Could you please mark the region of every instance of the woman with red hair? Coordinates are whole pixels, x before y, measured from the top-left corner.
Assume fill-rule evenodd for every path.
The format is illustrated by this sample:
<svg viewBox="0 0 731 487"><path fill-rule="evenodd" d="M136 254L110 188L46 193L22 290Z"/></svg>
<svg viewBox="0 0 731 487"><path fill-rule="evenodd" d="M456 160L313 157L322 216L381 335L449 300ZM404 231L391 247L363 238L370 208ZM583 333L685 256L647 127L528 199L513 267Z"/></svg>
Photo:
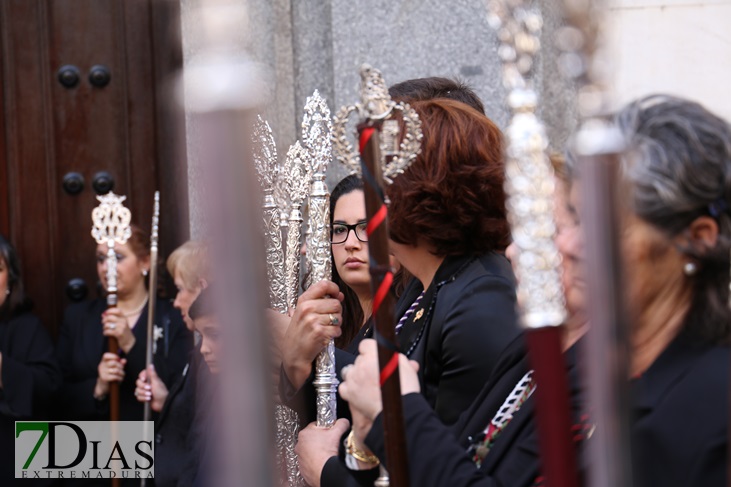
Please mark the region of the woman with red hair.
<svg viewBox="0 0 731 487"><path fill-rule="evenodd" d="M505 206L502 134L493 122L467 105L452 100L438 99L412 103L421 118L423 134L422 151L411 166L388 187L390 244L392 254L414 277L406 287L396 307L398 343L402 352L419 364L419 379L422 393L443 423L453 424L477 395L504 348L519 335L516 321L514 276L504 253L510 238ZM346 472L338 459L332 436L342 432L338 428L328 431L308 427L301 433L297 449L303 474L310 485L341 485ZM369 468L350 459L348 465L357 468ZM341 359L338 368L347 364ZM362 448L351 444L356 451Z"/></svg>

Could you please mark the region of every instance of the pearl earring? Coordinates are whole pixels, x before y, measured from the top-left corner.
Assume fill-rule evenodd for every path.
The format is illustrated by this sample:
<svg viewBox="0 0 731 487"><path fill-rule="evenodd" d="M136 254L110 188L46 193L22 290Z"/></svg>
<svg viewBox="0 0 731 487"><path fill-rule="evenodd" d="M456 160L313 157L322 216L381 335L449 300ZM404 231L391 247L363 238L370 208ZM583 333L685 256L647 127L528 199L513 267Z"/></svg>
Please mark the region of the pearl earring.
<svg viewBox="0 0 731 487"><path fill-rule="evenodd" d="M142 274L142 275L146 277L148 275L148 271L147 269L143 269Z"/></svg>
<svg viewBox="0 0 731 487"><path fill-rule="evenodd" d="M9 288L7 288L5 294L7 295L11 294L9 293L11 292Z"/></svg>
<svg viewBox="0 0 731 487"><path fill-rule="evenodd" d="M692 276L696 274L698 269L695 263L693 262L686 262L683 269L685 275L688 276Z"/></svg>

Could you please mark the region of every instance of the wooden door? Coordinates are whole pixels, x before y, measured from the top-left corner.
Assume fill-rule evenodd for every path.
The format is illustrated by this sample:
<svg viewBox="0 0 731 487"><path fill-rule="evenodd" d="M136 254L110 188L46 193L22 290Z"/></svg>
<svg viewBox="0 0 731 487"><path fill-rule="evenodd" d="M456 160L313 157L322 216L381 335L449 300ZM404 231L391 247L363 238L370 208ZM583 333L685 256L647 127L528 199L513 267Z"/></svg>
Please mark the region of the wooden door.
<svg viewBox="0 0 731 487"><path fill-rule="evenodd" d="M0 42L1 64L0 129L0 232L9 237L20 253L27 292L36 303L36 312L53 333L57 331L64 307L71 302L72 291L82 289L69 283L85 283L90 298L98 295L90 214L99 192L106 192L113 183L113 192L125 195L135 223L149 231L154 190L161 190L161 247L163 256L187 237L187 171L170 96L170 77L181 68L179 3L173 0L3 0L0 4Z"/></svg>

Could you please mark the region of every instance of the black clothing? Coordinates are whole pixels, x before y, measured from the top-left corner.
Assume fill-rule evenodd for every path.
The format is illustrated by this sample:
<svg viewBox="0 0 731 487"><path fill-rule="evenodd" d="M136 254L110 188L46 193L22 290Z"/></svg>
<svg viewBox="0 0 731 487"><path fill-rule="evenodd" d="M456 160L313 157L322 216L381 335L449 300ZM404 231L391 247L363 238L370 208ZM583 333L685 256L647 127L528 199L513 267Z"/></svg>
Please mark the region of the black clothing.
<svg viewBox="0 0 731 487"><path fill-rule="evenodd" d="M403 353L420 364L419 377L423 395L445 425L454 423L474 399L491 373L503 351L520 333L517 323L514 276L509 261L501 254L491 253L478 257L447 257L437 271L421 302L422 316L417 309L405 323L398 337L399 345ZM423 289L419 281L413 278L396 307L397 316L403 315Z"/></svg>
<svg viewBox="0 0 731 487"><path fill-rule="evenodd" d="M63 373L64 381L59 397L61 411L60 419L75 420L109 420L109 400L98 401L92 396L98 375L98 365L107 346L107 340L103 333L101 316L107 307L104 300L98 299L93 301L74 304L67 308L60 333L57 351L57 357ZM193 342L191 334L184 325L181 314L167 300L157 299L155 313L155 324L163 329L163 336L156 341L157 347L154 357L155 370L169 389L175 378L181 374ZM125 378L120 386L120 420L143 420L143 404L134 397L135 382L139 374L145 367L145 356L147 333L147 309L146 305L132 331L137 340L128 354L121 354L127 361L125 368Z"/></svg>
<svg viewBox="0 0 731 487"><path fill-rule="evenodd" d="M196 387L199 374L198 369L201 365L205 366L197 346L190 354L190 359L170 390L155 425L155 486L160 487L175 487L181 478L183 458L189 458L189 452L191 448L189 434L195 417Z"/></svg>
<svg viewBox="0 0 731 487"><path fill-rule="evenodd" d="M636 485L672 487L684 487L699 486L710 487L727 485L728 455L729 377L729 346L701 344L686 334L680 334L642 376L632 381L632 407L635 420L632 430L633 464L635 471Z"/></svg>
<svg viewBox="0 0 731 487"><path fill-rule="evenodd" d="M225 426L219 420L218 412L220 399L219 376L211 373L205 361L201 359L198 363L195 379L196 383L194 417L188 435L188 445L186 456L182 460L182 470L178 478L177 487L206 487L211 484L214 474L219 471L222 466L218 441L224 434L222 430Z"/></svg>
<svg viewBox="0 0 731 487"><path fill-rule="evenodd" d="M401 350L420 364L419 376L423 395L442 421L448 424L454 423L462 412L471 404L495 365L503 349L519 335L515 307L515 281L510 264L502 254L491 253L478 257L447 257L438 269L417 310L406 321L397 339ZM314 373L307 382L296 394L283 372L280 381L280 394L287 404L298 412L303 426L315 420L316 393L312 384ZM402 316L424 289L418 280L412 279L396 305L396 317ZM344 366L354 362L355 356L336 349L336 366L338 377L342 381L340 371ZM347 403L338 397L338 417L351 418Z"/></svg>
<svg viewBox="0 0 731 487"><path fill-rule="evenodd" d="M529 369L522 335L508 346L491 376L474 402L451 428L443 424L421 394L410 394L403 397L403 403L410 478L412 485L427 486L483 486L528 487L533 485L540 474L539 449L533 416L534 396L528 398L499 436L478 469L467 451L473 438L478 439L516 385L525 375ZM352 474L337 457L332 457L324 466L321 483L322 487L372 485L378 470ZM571 401L574 417L580 419L585 408L576 365L576 345L565 354L570 381ZM380 459L385 459L385 448L382 413L376 419L366 440L366 444Z"/></svg>
<svg viewBox="0 0 731 487"><path fill-rule="evenodd" d="M29 313L24 313L10 319L0 321L0 352L2 356L2 388L0 388L0 455L4 459L0 464L0 485L5 486L49 485L54 480L41 480L15 479L14 467L15 447L15 420L47 420L49 399L61 385L62 377L55 356L51 338L37 317Z"/></svg>

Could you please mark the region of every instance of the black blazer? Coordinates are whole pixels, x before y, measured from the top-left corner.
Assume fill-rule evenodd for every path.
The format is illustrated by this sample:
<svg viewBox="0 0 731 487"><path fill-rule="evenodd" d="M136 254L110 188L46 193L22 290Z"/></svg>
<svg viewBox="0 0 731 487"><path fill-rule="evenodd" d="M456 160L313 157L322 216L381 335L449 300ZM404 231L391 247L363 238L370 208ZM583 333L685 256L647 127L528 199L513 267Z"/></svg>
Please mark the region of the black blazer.
<svg viewBox="0 0 731 487"><path fill-rule="evenodd" d="M729 346L702 344L685 334L680 334L642 376L632 381L634 423L632 428L633 456L636 484L643 486L683 487L699 486L710 487L727 485L728 456L729 374Z"/></svg>
<svg viewBox="0 0 731 487"><path fill-rule="evenodd" d="M97 368L108 342L102 333L101 315L107 307L104 300L98 299L93 301L74 304L67 308L60 333L57 350L57 357L63 373L64 381L59 395L60 419L75 420L103 420L109 417L109 400L98 401L93 398L93 391L98 375ZM166 300L156 299L155 324L163 328L163 337L158 340L154 360L155 369L168 388L172 386L174 379L180 375L186 363L193 342L191 333L184 325L181 314ZM145 307L132 331L137 339L135 344L126 356L125 378L120 387L120 420L143 420L143 405L134 398L135 382L140 371L145 368L145 354L147 319L147 307Z"/></svg>
<svg viewBox="0 0 731 487"><path fill-rule="evenodd" d="M173 487L177 485L182 472L181 459L188 458L191 446L189 442L189 435L195 416L197 371L202 362L198 346L190 354L190 359L184 368L182 373L175 381L169 393L155 425L155 486L160 487Z"/></svg>
<svg viewBox="0 0 731 487"><path fill-rule="evenodd" d="M451 428L443 424L422 395L410 394L403 397L403 401L410 480L413 486L445 486L528 487L534 485L540 474L540 455L533 417L534 407L534 395L526 401L500 435L478 470L467 452L473 438L478 438L515 386L529 370L522 335L508 346L491 376L474 402ZM326 487L364 485L371 485L378 473L374 471L353 473L346 469L340 459L332 456L323 469L321 486ZM585 407L576 364L576 346L565 354L571 387L571 401L574 417L581 420ZM385 458L382 413L376 419L366 440L367 446L381 459ZM574 428L578 438L583 432L592 430L578 423Z"/></svg>
<svg viewBox="0 0 731 487"><path fill-rule="evenodd" d="M407 320L398 337L400 349L411 359L420 363L419 376L423 395L442 421L451 425L472 403L497 363L503 350L521 334L517 324L514 276L509 262L502 254L490 253L477 257L447 257L437 271L432 283L426 291L419 308L425 310L420 318L418 309ZM397 303L396 314L402 316L423 289L419 281L413 278L404 292L403 298Z"/></svg>
<svg viewBox="0 0 731 487"><path fill-rule="evenodd" d="M502 254L491 253L478 257L447 257L437 271L421 302L421 313L417 310L405 324L397 338L401 351L420 363L419 377L424 395L444 423L453 424L479 393L504 348L519 335L515 305L515 281L510 264ZM285 374L281 373L280 394L287 404L298 412L303 426L315 420L315 391L312 385L314 372L304 387L294 393ZM402 316L424 289L418 280L412 279L396 305L396 317ZM338 377L342 382L340 371L343 367L354 362L355 356L336 348L336 366ZM340 400L338 394L338 417L351 418L347 402Z"/></svg>
<svg viewBox="0 0 731 487"><path fill-rule="evenodd" d="M51 338L37 317L29 313L24 313L7 320L0 321L0 352L2 356L2 388L0 388L0 458L0 485L6 486L19 485L44 485L52 482L48 481L17 480L14 477L15 428L14 421L19 420L47 420L49 399L61 385L62 377L56 359Z"/></svg>

